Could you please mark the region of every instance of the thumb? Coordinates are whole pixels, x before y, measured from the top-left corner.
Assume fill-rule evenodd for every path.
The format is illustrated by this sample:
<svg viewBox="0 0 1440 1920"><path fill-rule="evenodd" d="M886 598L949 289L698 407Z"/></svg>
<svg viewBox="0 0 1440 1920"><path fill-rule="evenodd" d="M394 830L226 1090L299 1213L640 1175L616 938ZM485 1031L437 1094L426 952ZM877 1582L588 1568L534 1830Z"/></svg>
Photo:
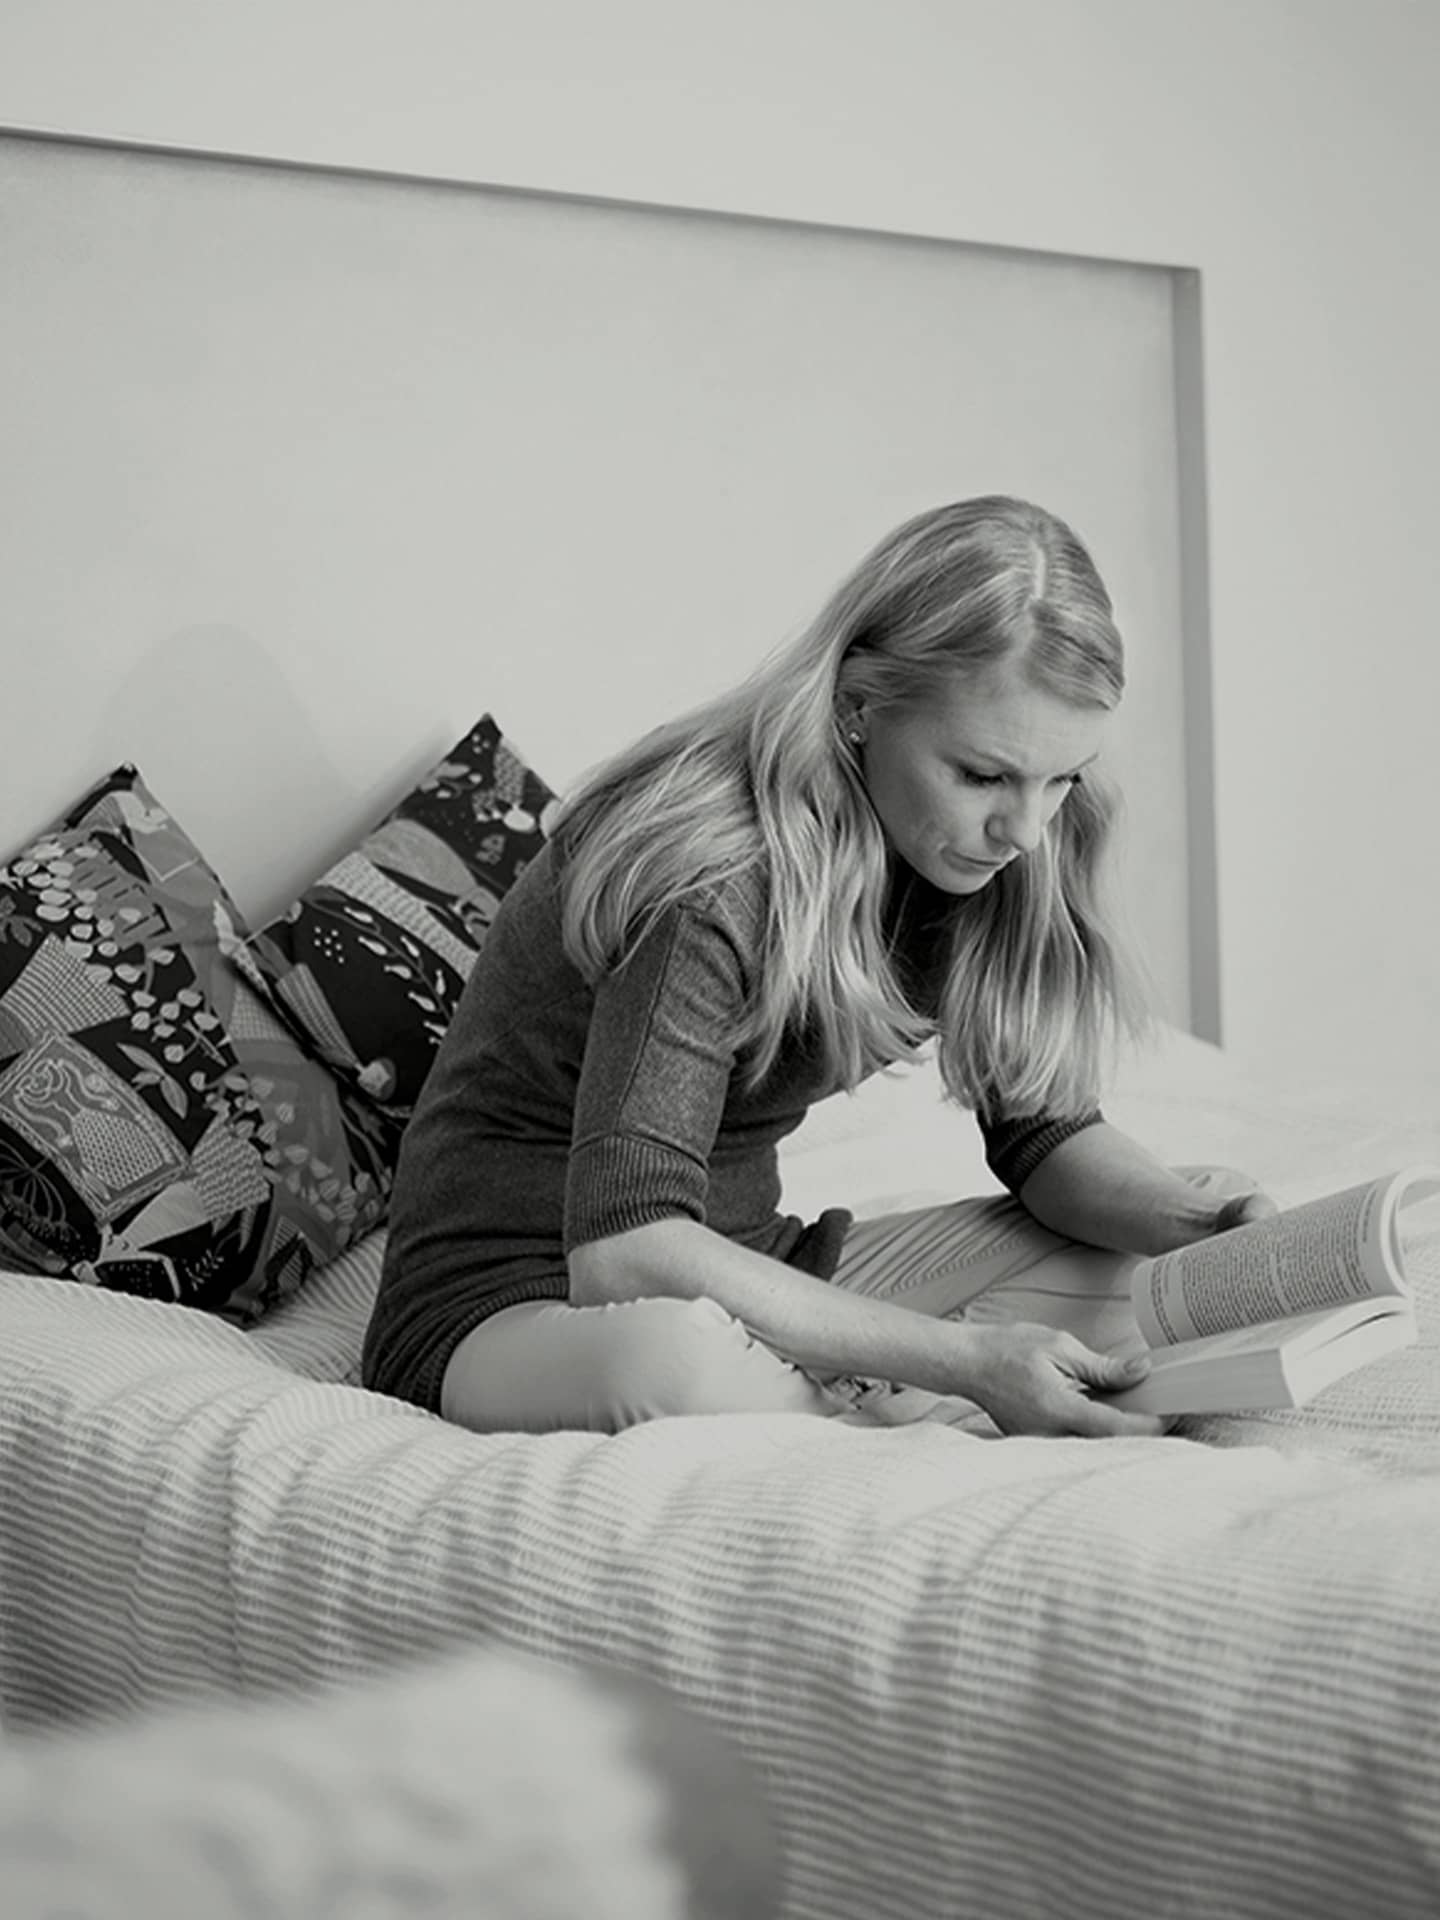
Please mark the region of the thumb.
<svg viewBox="0 0 1440 1920"><path fill-rule="evenodd" d="M1137 1385L1149 1374L1151 1363L1149 1351L1131 1349L1104 1353L1092 1353L1087 1356L1090 1363L1085 1369L1084 1376L1088 1384L1101 1390L1117 1391Z"/></svg>
<svg viewBox="0 0 1440 1920"><path fill-rule="evenodd" d="M1228 1199L1218 1210L1214 1229L1217 1233L1252 1224L1277 1216L1279 1209L1269 1196L1258 1191Z"/></svg>

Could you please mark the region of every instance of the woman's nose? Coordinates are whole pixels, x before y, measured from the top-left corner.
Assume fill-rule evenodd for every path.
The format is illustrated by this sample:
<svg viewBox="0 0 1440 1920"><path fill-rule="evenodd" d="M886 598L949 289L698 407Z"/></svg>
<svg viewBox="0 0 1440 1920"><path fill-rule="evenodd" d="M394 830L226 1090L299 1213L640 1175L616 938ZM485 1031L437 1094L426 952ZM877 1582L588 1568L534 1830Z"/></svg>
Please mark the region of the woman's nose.
<svg viewBox="0 0 1440 1920"><path fill-rule="evenodd" d="M1042 796L1018 793L1010 795L1005 805L996 811L989 824L990 837L998 845L1011 848L1021 854L1032 852L1039 844L1045 824Z"/></svg>

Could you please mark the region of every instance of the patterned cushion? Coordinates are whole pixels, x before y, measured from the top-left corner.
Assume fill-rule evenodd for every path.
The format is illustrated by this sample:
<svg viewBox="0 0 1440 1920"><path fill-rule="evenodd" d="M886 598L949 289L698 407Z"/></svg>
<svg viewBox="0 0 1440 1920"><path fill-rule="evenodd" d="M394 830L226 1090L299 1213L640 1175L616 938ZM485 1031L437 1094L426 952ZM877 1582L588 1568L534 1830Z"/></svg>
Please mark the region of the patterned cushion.
<svg viewBox="0 0 1440 1920"><path fill-rule="evenodd" d="M276 1004L332 1072L357 1086L391 1118L403 1122L413 1107L503 894L544 842L545 824L556 796L527 766L487 713L370 834L302 894L276 921L228 953L234 964Z"/></svg>
<svg viewBox="0 0 1440 1920"><path fill-rule="evenodd" d="M264 1001L220 959L219 943L245 928L215 872L131 765L119 767L0 871L0 1264L215 1310L243 1324L256 1319L378 1222L388 1194L393 1129L304 1053Z"/></svg>

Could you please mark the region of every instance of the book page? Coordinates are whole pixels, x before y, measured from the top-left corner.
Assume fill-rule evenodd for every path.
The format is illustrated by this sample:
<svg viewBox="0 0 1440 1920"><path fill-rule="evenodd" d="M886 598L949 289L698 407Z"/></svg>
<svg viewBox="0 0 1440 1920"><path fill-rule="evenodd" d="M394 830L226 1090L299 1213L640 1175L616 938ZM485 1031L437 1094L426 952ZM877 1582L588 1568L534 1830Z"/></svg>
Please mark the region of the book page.
<svg viewBox="0 0 1440 1920"><path fill-rule="evenodd" d="M1284 1316L1313 1312L1359 1298L1405 1293L1394 1214L1407 1186L1418 1177L1413 1174L1392 1176L1312 1201L1271 1219L1204 1240L1141 1264L1133 1280L1134 1305L1143 1334L1153 1349Z"/></svg>

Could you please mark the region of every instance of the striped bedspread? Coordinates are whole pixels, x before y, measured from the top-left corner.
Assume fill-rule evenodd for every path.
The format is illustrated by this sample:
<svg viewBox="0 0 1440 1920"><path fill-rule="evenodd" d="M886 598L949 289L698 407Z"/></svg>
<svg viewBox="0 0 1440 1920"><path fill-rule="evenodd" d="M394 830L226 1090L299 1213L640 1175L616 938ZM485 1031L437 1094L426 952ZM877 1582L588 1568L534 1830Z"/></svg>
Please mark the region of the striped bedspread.
<svg viewBox="0 0 1440 1920"><path fill-rule="evenodd" d="M655 1679L742 1745L768 1789L787 1861L786 1920L1154 1920L1383 1920L1440 1913L1440 1229L1414 1250L1421 1338L1290 1416L1216 1422L1156 1441L993 1440L926 1422L885 1432L784 1415L667 1420L617 1436L476 1437L350 1384L381 1245L358 1248L250 1335L187 1311L37 1278L0 1277L0 1721L11 1735L218 1691L260 1697L388 1670L422 1652L482 1643L565 1661L601 1660ZM1116 1114L1172 1157L1245 1162L1270 1146L1281 1202L1417 1158L1419 1139L1298 1125L1284 1136L1219 1092L1209 1126L1201 1097L1140 1089ZM886 1127L890 1169L928 1179L919 1136ZM817 1175L852 1139L832 1114L811 1138Z"/></svg>
<svg viewBox="0 0 1440 1920"><path fill-rule="evenodd" d="M791 1416L669 1420L619 1436L477 1437L348 1385L301 1378L241 1332L183 1311L43 1280L7 1277L0 1377L1 1714L14 1731L217 1689L260 1694L383 1669L422 1650L481 1640L566 1660L599 1658L657 1678L744 1746L769 1789L787 1853L792 1920L935 1916L1389 1916L1440 1912L1440 1482L1435 1395L1412 1405L1418 1367L1436 1365L1433 1312L1423 1347L1368 1370L1385 1471L1322 1450L1208 1446L1188 1440L994 1443L939 1427L869 1431ZM1382 1417L1393 1393L1419 1427L1407 1465ZM1434 1251L1426 1301L1440 1297L1440 1250Z"/></svg>

